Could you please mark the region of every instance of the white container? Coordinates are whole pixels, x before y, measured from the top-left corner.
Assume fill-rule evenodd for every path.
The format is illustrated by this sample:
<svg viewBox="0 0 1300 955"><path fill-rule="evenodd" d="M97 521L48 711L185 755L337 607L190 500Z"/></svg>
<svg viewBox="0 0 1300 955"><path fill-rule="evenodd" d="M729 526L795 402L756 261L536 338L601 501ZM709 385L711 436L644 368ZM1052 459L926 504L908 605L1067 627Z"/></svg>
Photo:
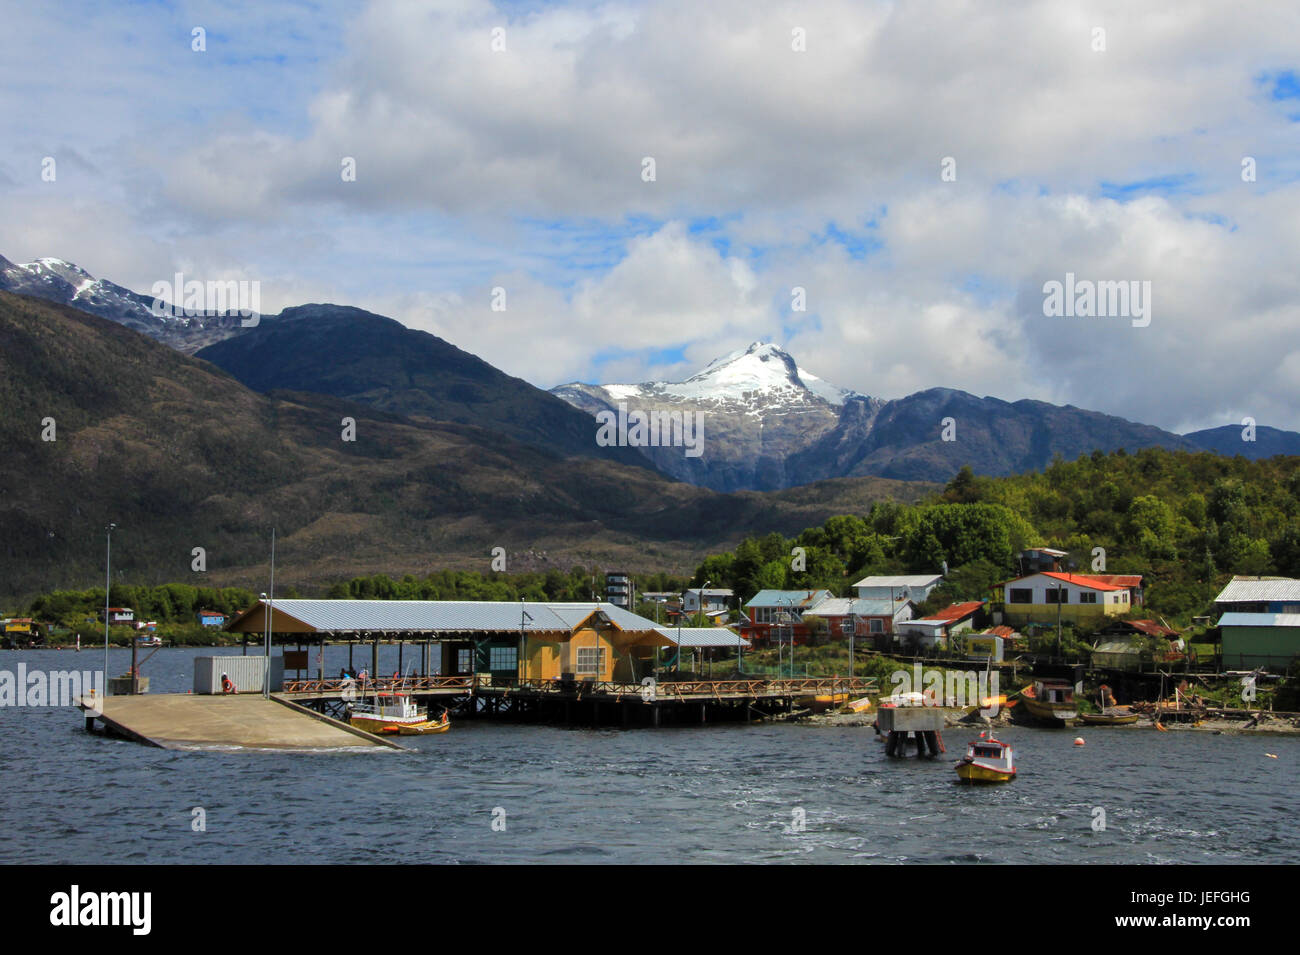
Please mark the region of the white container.
<svg viewBox="0 0 1300 955"><path fill-rule="evenodd" d="M262 692L265 661L265 656L222 655L218 656L200 656L195 658L193 693L198 694L220 694L222 690L222 673L226 674L234 682L237 693ZM283 682L283 657L273 655L270 662L270 686L272 691L280 690Z"/></svg>

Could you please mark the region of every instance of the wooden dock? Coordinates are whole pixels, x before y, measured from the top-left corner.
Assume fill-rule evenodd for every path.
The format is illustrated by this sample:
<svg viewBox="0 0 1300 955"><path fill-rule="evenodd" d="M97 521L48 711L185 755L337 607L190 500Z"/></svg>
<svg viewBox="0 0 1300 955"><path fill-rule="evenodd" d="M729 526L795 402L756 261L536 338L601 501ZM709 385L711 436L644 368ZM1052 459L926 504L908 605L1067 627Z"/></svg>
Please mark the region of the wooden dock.
<svg viewBox="0 0 1300 955"><path fill-rule="evenodd" d="M339 679L285 681L279 695L328 714L342 717L347 701L363 699L375 692L399 691L427 705L455 710L459 718L494 717L567 725L626 726L761 720L772 716L786 716L818 697L860 696L878 691L875 678L822 678L653 681L635 683L583 680L515 680L496 682L481 675L414 677L372 680L363 683Z"/></svg>
<svg viewBox="0 0 1300 955"><path fill-rule="evenodd" d="M102 700L102 709L83 707L88 731L94 731L94 722L99 721L105 733L167 749L182 750L193 749L250 748L312 750L370 749L376 746L404 749L401 745L328 718L290 700L264 697L259 694L233 695L152 694L133 696L108 696Z"/></svg>

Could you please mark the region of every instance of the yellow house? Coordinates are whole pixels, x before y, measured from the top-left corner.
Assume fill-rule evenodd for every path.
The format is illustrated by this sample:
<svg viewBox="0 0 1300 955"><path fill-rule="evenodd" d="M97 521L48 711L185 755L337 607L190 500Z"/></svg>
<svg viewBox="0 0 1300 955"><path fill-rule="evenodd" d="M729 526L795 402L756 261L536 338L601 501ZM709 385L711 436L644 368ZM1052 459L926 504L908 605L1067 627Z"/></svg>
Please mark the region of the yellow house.
<svg viewBox="0 0 1300 955"><path fill-rule="evenodd" d="M562 679L568 673L578 680L594 680L634 684L650 672L656 647L670 647L674 645L651 621L610 604L580 604L549 603L542 605L568 624L568 633L554 631L525 634L525 653L520 676L526 680Z"/></svg>
<svg viewBox="0 0 1300 955"><path fill-rule="evenodd" d="M1058 618L1066 622L1090 622L1127 613L1132 609L1129 588L1105 582L1083 575L1060 572L1042 572L1005 582L996 588L1002 591L1002 609L1004 621L1012 625L1035 623L1053 624Z"/></svg>

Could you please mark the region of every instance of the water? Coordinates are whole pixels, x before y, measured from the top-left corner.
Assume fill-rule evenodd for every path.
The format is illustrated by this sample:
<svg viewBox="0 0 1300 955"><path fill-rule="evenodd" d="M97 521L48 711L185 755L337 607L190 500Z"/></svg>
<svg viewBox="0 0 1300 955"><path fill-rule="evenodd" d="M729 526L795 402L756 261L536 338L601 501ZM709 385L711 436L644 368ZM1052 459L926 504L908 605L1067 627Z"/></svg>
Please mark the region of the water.
<svg viewBox="0 0 1300 955"><path fill-rule="evenodd" d="M948 755L936 760L888 760L871 730L778 724L595 731L459 720L448 735L403 738L416 752L175 752L87 735L76 709L0 708L0 754L5 798L0 806L0 863L603 862L1300 863L1300 831L1289 803L1300 755L1300 737L1090 729L1053 731L1013 727L1001 735L1016 745L1020 779L1001 787L956 786L952 765L971 732L947 730ZM0 669L96 667L104 658L94 650L0 652ZM144 667L158 692L189 688L196 650L164 649ZM346 663L347 648L328 648L327 675ZM380 673L396 670L397 647L381 647ZM206 832L193 831L194 807L206 811ZM111 671L121 672L130 654L114 650ZM1106 830L1093 831L1095 806L1105 810ZM493 831L494 809L504 810L505 831ZM796 810L803 810L805 830L796 832ZM1078 732L1088 741L1081 749L1070 744ZM369 662L369 650L355 654L358 666Z"/></svg>

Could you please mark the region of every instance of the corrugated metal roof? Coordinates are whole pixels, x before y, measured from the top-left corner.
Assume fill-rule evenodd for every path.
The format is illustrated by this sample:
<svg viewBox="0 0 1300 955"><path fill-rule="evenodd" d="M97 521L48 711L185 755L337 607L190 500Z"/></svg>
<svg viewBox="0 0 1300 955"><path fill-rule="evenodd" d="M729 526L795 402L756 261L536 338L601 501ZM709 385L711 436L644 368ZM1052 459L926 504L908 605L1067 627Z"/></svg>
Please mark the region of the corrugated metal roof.
<svg viewBox="0 0 1300 955"><path fill-rule="evenodd" d="M325 600L300 599L278 599L273 602L274 610L300 621L317 632L459 632L478 631L571 632L596 610L601 610L620 628L626 630L654 630L654 622L609 603L547 603L480 601Z"/></svg>
<svg viewBox="0 0 1300 955"><path fill-rule="evenodd" d="M870 576L864 578L853 584L854 588L863 587L925 587L943 578L941 574L924 575Z"/></svg>
<svg viewBox="0 0 1300 955"><path fill-rule="evenodd" d="M863 616L892 616L912 601L899 599L892 602L887 599L853 598L832 598L821 601L806 611L812 615L835 617L854 615Z"/></svg>
<svg viewBox="0 0 1300 955"><path fill-rule="evenodd" d="M1216 598L1216 602L1249 602L1279 600L1300 600L1300 580L1285 578L1246 578L1234 577L1225 587Z"/></svg>
<svg viewBox="0 0 1300 955"><path fill-rule="evenodd" d="M798 610L804 610L827 598L833 598L833 594L827 590L760 590L744 607L788 607Z"/></svg>
<svg viewBox="0 0 1300 955"><path fill-rule="evenodd" d="M1223 614L1217 626L1258 627L1300 627L1300 614L1290 613L1252 613L1231 612Z"/></svg>
<svg viewBox="0 0 1300 955"><path fill-rule="evenodd" d="M730 629L723 627L703 627L681 628L680 633L677 628L661 626L656 629L663 634L674 644L689 648L730 647L749 647L750 643Z"/></svg>
<svg viewBox="0 0 1300 955"><path fill-rule="evenodd" d="M859 598L852 601L850 612L860 616L894 616L900 610L914 602L909 599L895 599L892 603L889 599L867 598Z"/></svg>

